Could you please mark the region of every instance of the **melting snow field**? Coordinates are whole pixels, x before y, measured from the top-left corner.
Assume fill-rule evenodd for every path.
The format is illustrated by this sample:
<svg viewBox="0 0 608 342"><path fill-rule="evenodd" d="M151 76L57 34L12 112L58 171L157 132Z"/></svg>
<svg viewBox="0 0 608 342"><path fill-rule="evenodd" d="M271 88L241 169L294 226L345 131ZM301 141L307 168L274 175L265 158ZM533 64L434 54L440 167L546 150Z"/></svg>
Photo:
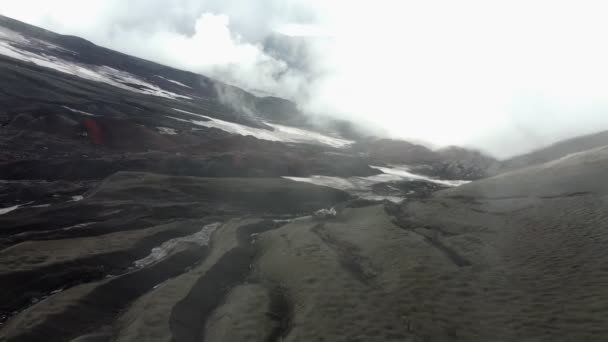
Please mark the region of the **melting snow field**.
<svg viewBox="0 0 608 342"><path fill-rule="evenodd" d="M411 173L406 166L398 166L392 165L389 167L369 166L383 172L383 174L376 175L368 177L352 177L346 178L316 175L308 177L282 177L284 178L300 182L305 182L317 185L329 187L345 191L364 199L375 200L388 200L396 203L402 201L405 197L376 195L372 191L372 186L375 184L394 181L415 180L422 180L450 187L457 186L468 183L470 181L456 180L440 180L421 175Z"/></svg>
<svg viewBox="0 0 608 342"><path fill-rule="evenodd" d="M191 235L172 239L165 242L159 246L152 249L150 254L146 257L133 262L136 267L144 267L152 264L166 257L180 245L186 243L192 243L202 247L208 245L212 234L215 230L221 226L221 223L213 223L204 226L201 231Z"/></svg>
<svg viewBox="0 0 608 342"><path fill-rule="evenodd" d="M89 80L109 84L116 87L135 92L156 96L171 98L184 98L189 99L189 97L176 94L162 89L155 85L140 79L129 73L104 66L89 65L76 63L45 54L45 52L35 53L19 47L26 47L45 50L55 50L59 49L67 51L54 45L40 40L28 39L13 31L4 28L0 28L0 54L48 68ZM138 87L130 86L134 85Z"/></svg>
<svg viewBox="0 0 608 342"><path fill-rule="evenodd" d="M458 186L469 183L471 181L461 180L442 180L431 178L427 176L420 175L409 172L409 168L407 166L399 165L391 165L391 167L369 166L375 169L382 171L385 174L392 175L402 178L400 179L419 180L423 180L434 183L447 186Z"/></svg>
<svg viewBox="0 0 608 342"><path fill-rule="evenodd" d="M292 127L275 124L265 123L269 126L273 127L274 131L260 128L256 128L222 120L213 118L203 115L177 109L173 110L205 119L204 121L194 120L187 120L169 116L168 117L175 120L191 123L195 125L211 128L217 128L230 133L247 136L248 135L263 140L297 143L318 143L338 148L347 146L353 143L353 141L332 137L315 132Z"/></svg>
<svg viewBox="0 0 608 342"><path fill-rule="evenodd" d="M6 214L17 209L21 207L21 205L17 205L13 206L4 208L0 208L0 215Z"/></svg>
<svg viewBox="0 0 608 342"><path fill-rule="evenodd" d="M11 212L20 208L34 208L39 206L28 206L35 202L31 201L26 203L25 203L3 208L0 208L0 215L6 214Z"/></svg>
<svg viewBox="0 0 608 342"><path fill-rule="evenodd" d="M90 113L74 109L66 106L61 106L64 108L76 113L88 116L93 116L93 117L97 116L97 115Z"/></svg>
<svg viewBox="0 0 608 342"><path fill-rule="evenodd" d="M168 79L164 77L160 76L156 76L167 81L183 87L193 89L193 88L189 86L174 80Z"/></svg>

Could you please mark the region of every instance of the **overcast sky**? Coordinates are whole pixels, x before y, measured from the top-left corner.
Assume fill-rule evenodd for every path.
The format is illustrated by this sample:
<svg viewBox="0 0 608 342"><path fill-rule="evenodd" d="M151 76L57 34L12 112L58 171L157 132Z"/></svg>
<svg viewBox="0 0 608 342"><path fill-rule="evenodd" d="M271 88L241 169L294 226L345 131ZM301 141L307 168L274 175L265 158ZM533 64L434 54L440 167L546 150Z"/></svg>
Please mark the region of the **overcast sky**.
<svg viewBox="0 0 608 342"><path fill-rule="evenodd" d="M174 66L199 72L251 89L262 90L294 99L305 109L373 123L382 127L392 136L427 141L438 146L454 144L476 147L501 157L528 151L564 138L608 129L608 46L605 41L608 32L607 5L605 1L514 0L504 1L480 0L371 1L289 0L105 0L67 1L1 0L0 13L62 33L77 35L118 50ZM264 53L259 44L269 33L278 31L286 34L322 37L313 47L315 78L311 79L297 70L290 70L285 62Z"/></svg>

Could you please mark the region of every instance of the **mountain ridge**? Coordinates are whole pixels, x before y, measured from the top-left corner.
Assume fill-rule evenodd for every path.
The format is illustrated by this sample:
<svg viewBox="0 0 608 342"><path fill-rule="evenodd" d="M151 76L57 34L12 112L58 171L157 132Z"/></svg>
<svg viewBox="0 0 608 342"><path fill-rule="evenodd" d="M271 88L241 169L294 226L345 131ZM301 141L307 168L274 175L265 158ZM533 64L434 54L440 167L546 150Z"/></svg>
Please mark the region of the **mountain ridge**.
<svg viewBox="0 0 608 342"><path fill-rule="evenodd" d="M513 157L503 161L502 170L508 171L518 169L524 167L532 166L558 159L570 154L581 152L603 146L608 145L608 131L600 131L600 132L583 135L559 141L550 145L524 154Z"/></svg>

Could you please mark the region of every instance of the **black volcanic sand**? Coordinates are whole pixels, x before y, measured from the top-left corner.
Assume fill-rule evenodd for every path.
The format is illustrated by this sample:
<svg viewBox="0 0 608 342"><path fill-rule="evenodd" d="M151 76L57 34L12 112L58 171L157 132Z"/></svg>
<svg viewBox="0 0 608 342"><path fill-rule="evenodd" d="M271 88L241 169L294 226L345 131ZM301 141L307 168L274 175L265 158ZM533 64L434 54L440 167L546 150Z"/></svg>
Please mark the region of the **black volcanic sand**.
<svg viewBox="0 0 608 342"><path fill-rule="evenodd" d="M273 213L254 205L250 219L227 219L214 234L209 248L201 250L183 245L157 264L107 279L94 279L69 288L35 304L8 320L0 334L8 340L35 341L45 334L52 340L92 340L207 341L317 341L498 341L528 340L543 341L602 340L608 333L608 305L605 286L608 281L605 224L608 220L608 188L598 185L608 167L608 149L599 149L547 164L487 179L398 204L375 204L341 209L336 217L299 219L288 223L254 218ZM111 177L92 192L90 201L139 201L136 184L149 182L149 190L161 184L172 184L164 197L169 202L182 197L183 183L203 200L208 179L194 185L195 178L126 173ZM315 193L329 191L322 187L298 187L297 202L310 209L301 198L317 198ZM293 183L252 179L258 189L280 189ZM244 205L233 197L229 186L224 199L243 213ZM137 280L137 286L129 287L131 277ZM242 188L237 179L233 188ZM91 317L85 322L75 317Z"/></svg>
<svg viewBox="0 0 608 342"><path fill-rule="evenodd" d="M81 201L33 209L27 208L13 211L0 217L3 223L0 233L3 248L0 252L1 314L5 319L54 292L92 281L98 281L109 275L117 275L128 272L134 261L147 255L152 248L170 239L198 232L205 224L224 221L237 215L262 215L309 214L316 210L329 207L349 199L349 195L341 191L283 179L229 178L199 178L123 172L107 178ZM194 262L196 254L188 254L184 267Z"/></svg>

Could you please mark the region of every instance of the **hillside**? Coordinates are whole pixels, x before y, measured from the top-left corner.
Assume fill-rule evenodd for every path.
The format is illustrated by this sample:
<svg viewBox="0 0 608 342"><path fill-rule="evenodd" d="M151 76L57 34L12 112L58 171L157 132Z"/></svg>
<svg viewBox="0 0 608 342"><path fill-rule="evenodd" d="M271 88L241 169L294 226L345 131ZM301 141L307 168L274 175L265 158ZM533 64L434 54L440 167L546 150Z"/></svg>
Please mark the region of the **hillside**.
<svg viewBox="0 0 608 342"><path fill-rule="evenodd" d="M511 158L503 161L500 170L503 172L540 164L560 158L571 154L580 152L599 147L608 145L608 132L600 132L598 133L586 135L558 142L547 147L522 155Z"/></svg>

